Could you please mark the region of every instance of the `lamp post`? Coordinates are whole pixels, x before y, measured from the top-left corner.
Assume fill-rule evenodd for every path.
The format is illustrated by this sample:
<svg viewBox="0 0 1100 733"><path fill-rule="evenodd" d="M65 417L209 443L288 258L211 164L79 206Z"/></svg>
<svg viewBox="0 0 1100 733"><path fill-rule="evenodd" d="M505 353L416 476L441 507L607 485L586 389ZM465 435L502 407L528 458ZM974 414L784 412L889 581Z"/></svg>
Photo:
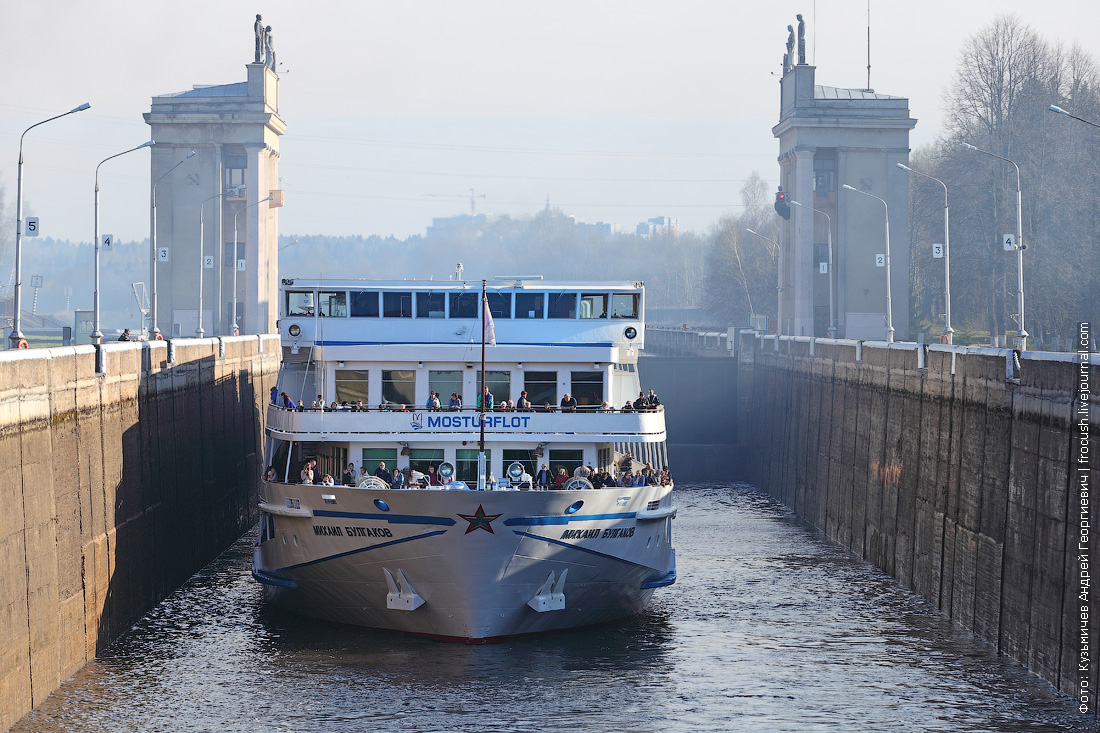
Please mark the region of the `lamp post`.
<svg viewBox="0 0 1100 733"><path fill-rule="evenodd" d="M69 111L34 124L27 128L21 135L17 168L17 199L15 245L15 281L13 307L13 329L9 337L12 347L27 346L21 330L21 238L23 226L21 209L22 201L23 139L30 130L38 126L71 114L89 109L90 103L85 103Z"/></svg>
<svg viewBox="0 0 1100 733"><path fill-rule="evenodd" d="M1047 110L1060 114L1096 127L1100 128L1100 124L1090 121L1072 114L1060 107L1052 104L1048 108Z"/></svg>
<svg viewBox="0 0 1100 733"><path fill-rule="evenodd" d="M200 250L199 267L198 300L197 328L195 332L198 338L204 338L204 331L202 326L203 318L203 281L204 259L204 208L206 203L221 197L230 190L234 191L238 191L244 186L238 186L218 193L205 199L200 205Z"/></svg>
<svg viewBox="0 0 1100 733"><path fill-rule="evenodd" d="M826 217L827 221L827 259L829 286L829 317L830 325L827 331L829 338L835 339L837 330L836 326L834 308L834 295L833 282L834 274L832 250L831 237L831 217L825 212L812 207L804 205L794 200L789 200L790 204L809 209Z"/></svg>
<svg viewBox="0 0 1100 733"><path fill-rule="evenodd" d="M782 293L784 289L782 285L783 271L782 260L780 260L777 267L777 318L776 316L777 334L782 332ZM764 236L750 228L746 228L747 232L759 238L769 245L768 249L770 255L781 256L781 248L779 244L776 240Z"/></svg>
<svg viewBox="0 0 1100 733"><path fill-rule="evenodd" d="M231 315L232 323L231 333L235 336L239 334L236 306L237 304L237 260L239 259L238 244L238 216L247 209L265 202L273 200L273 194L252 204L247 205L238 209L234 215L234 247L233 280L232 288L233 292L232 307Z"/></svg>
<svg viewBox="0 0 1100 733"><path fill-rule="evenodd" d="M894 343L894 329L892 325L891 273L890 239L888 206L885 200L844 183L843 189L873 198L883 203L886 214L885 235L886 248L885 255L886 283L886 325L885 334L887 343Z"/></svg>
<svg viewBox="0 0 1100 733"><path fill-rule="evenodd" d="M1028 334L1025 329L1024 311L1023 252L1025 246L1022 241L1022 198L1020 180L1020 171L1018 166L1014 161L964 142L959 144L965 149L985 154L998 159L1012 164L1016 170L1017 178L1017 228L1015 246L1017 257L1018 291L1017 296L1019 323L1019 328L1015 335L1017 342L1016 348L1021 351L1025 351Z"/></svg>
<svg viewBox="0 0 1100 733"><path fill-rule="evenodd" d="M140 145L104 159L96 166L95 180L94 226L95 230L94 239L94 251L95 255L94 266L93 320L93 331L92 335L93 343L102 344L102 334L100 327L99 288L100 280L100 252L101 246L99 232L99 193L100 189L98 181L99 168L108 161L134 151L153 146L155 141L150 140Z"/></svg>
<svg viewBox="0 0 1100 733"><path fill-rule="evenodd" d="M945 276L945 325L942 332L947 344L953 344L953 329L951 325L950 265L949 252L949 214L947 186L942 180L915 170L899 162L897 167L908 172L933 180L943 186L945 194L944 219L944 244Z"/></svg>
<svg viewBox="0 0 1100 733"><path fill-rule="evenodd" d="M151 195L151 219L152 279L152 295L151 332L154 339L159 340L161 336L158 324L158 263L157 234L157 217L156 188L160 181L166 177L187 160L196 155L195 151L191 150L186 156L170 168L153 183Z"/></svg>

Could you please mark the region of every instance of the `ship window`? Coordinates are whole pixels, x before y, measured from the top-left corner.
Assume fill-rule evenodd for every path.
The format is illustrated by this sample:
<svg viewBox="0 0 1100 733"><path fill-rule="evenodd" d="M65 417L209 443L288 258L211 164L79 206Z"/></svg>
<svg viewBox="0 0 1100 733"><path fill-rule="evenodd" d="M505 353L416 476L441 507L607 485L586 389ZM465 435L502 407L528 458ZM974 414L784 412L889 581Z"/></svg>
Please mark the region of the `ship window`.
<svg viewBox="0 0 1100 733"><path fill-rule="evenodd" d="M455 465L457 479L466 483L476 485L478 481L478 450L462 449L457 449ZM485 450L486 464L486 474L492 473L491 449Z"/></svg>
<svg viewBox="0 0 1100 733"><path fill-rule="evenodd" d="M552 371L524 371L524 388L528 393L528 398L534 407L538 408L548 403L552 406L558 406L557 387L557 373Z"/></svg>
<svg viewBox="0 0 1100 733"><path fill-rule="evenodd" d="M335 370L335 398L337 402L347 402L354 405L360 400L368 405L368 370Z"/></svg>
<svg viewBox="0 0 1100 733"><path fill-rule="evenodd" d="M519 462L530 476L534 477L538 471L537 459L531 450L511 450L505 449L503 452L503 464L506 472L508 466L514 462Z"/></svg>
<svg viewBox="0 0 1100 733"><path fill-rule="evenodd" d="M488 302L490 312L494 318L511 318L512 308L512 297L511 293L498 293L488 292L486 295Z"/></svg>
<svg viewBox="0 0 1100 733"><path fill-rule="evenodd" d="M604 373L600 371L573 371L571 375L571 393L580 406L589 405L599 406L603 401L603 391Z"/></svg>
<svg viewBox="0 0 1100 733"><path fill-rule="evenodd" d="M569 476L573 476L574 470L583 464L583 450L559 450L549 450L550 469L555 476L559 467L565 468L566 472Z"/></svg>
<svg viewBox="0 0 1100 733"><path fill-rule="evenodd" d="M409 465L412 470L418 471L427 476L429 466L437 468L444 459L444 449L411 449L410 454Z"/></svg>
<svg viewBox="0 0 1100 733"><path fill-rule="evenodd" d="M471 292L469 293L450 293L450 318L465 319L472 319L478 317L478 302L479 294Z"/></svg>
<svg viewBox="0 0 1100 733"><path fill-rule="evenodd" d="M350 307L352 317L379 317L379 294L376 292L352 291Z"/></svg>
<svg viewBox="0 0 1100 733"><path fill-rule="evenodd" d="M362 451L362 465L367 467L368 473L373 474L378 467L380 463L384 462L387 470L392 474L396 468L397 464L397 448L364 448Z"/></svg>
<svg viewBox="0 0 1100 733"><path fill-rule="evenodd" d="M554 319L572 319L576 317L577 313L577 293L573 292L560 292L556 293L549 293L549 300L548 317Z"/></svg>
<svg viewBox="0 0 1100 733"><path fill-rule="evenodd" d="M390 318L411 318L413 313L412 296L412 292L383 292L383 317Z"/></svg>
<svg viewBox="0 0 1100 733"><path fill-rule="evenodd" d="M489 389L494 398L493 403L494 407L500 404L505 399L510 399L510 372L506 371L485 371L485 384ZM477 377L478 390L480 395L481 376L481 372L478 370Z"/></svg>
<svg viewBox="0 0 1100 733"><path fill-rule="evenodd" d="M611 318L625 318L634 319L638 318L639 293L615 293L611 295L612 301Z"/></svg>
<svg viewBox="0 0 1100 733"><path fill-rule="evenodd" d="M408 406L415 407L415 370L382 370L382 400L384 404L402 404Z"/></svg>
<svg viewBox="0 0 1100 733"><path fill-rule="evenodd" d="M417 318L443 318L445 315L445 300L444 293L424 292L416 292L416 312Z"/></svg>
<svg viewBox="0 0 1100 733"><path fill-rule="evenodd" d="M463 394L462 371L429 371L429 390L438 393L441 407L447 409L452 393L457 393L461 400Z"/></svg>
<svg viewBox="0 0 1100 733"><path fill-rule="evenodd" d="M346 292L342 291L335 291L331 292L321 292L319 300L320 306L320 314L323 316L340 317L347 317Z"/></svg>
<svg viewBox="0 0 1100 733"><path fill-rule="evenodd" d="M515 317L519 319L540 319L544 318L544 305L545 293L515 293Z"/></svg>
<svg viewBox="0 0 1100 733"><path fill-rule="evenodd" d="M605 294L582 294L580 302L580 317L586 319L603 318L607 318L607 300L608 296Z"/></svg>
<svg viewBox="0 0 1100 733"><path fill-rule="evenodd" d="M314 293L311 291L307 292L293 291L287 292L287 316L314 316Z"/></svg>

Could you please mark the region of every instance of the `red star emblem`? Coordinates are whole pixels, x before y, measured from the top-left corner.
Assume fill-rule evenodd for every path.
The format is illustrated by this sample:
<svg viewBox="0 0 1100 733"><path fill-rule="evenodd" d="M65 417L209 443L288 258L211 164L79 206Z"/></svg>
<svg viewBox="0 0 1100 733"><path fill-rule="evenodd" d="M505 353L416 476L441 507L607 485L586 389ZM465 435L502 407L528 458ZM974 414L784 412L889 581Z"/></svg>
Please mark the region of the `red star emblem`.
<svg viewBox="0 0 1100 733"><path fill-rule="evenodd" d="M496 534L491 526L491 522L503 515L502 514L488 515L484 512L483 508L480 503L474 515L458 514L458 516L468 521L469 525L464 534L468 534L477 529L482 529L492 534Z"/></svg>

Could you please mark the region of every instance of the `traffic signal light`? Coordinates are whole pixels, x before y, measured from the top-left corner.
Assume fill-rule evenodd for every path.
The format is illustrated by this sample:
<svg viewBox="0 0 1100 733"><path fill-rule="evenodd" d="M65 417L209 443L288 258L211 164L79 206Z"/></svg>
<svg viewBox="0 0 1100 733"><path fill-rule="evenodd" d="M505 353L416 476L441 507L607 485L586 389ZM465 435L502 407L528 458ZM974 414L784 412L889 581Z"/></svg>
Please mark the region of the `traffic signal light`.
<svg viewBox="0 0 1100 733"><path fill-rule="evenodd" d="M786 220L790 218L790 206L789 202L790 198L788 193L781 190L776 192L774 207L776 212L784 219Z"/></svg>

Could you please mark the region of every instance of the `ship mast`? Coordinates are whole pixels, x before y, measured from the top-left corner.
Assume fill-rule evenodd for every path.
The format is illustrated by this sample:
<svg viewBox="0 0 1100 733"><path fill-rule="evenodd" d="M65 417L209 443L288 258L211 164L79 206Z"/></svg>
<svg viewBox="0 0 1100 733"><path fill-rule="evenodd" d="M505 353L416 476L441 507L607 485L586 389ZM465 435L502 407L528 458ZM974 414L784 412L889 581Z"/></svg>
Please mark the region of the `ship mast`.
<svg viewBox="0 0 1100 733"><path fill-rule="evenodd" d="M480 414L479 418L480 428L478 470L478 491L486 490L485 426L486 399L485 394L485 363L486 313L488 305L486 295L486 282L483 278L481 295L482 307L482 315L481 322L482 328L481 351L481 367L478 400L480 404Z"/></svg>

